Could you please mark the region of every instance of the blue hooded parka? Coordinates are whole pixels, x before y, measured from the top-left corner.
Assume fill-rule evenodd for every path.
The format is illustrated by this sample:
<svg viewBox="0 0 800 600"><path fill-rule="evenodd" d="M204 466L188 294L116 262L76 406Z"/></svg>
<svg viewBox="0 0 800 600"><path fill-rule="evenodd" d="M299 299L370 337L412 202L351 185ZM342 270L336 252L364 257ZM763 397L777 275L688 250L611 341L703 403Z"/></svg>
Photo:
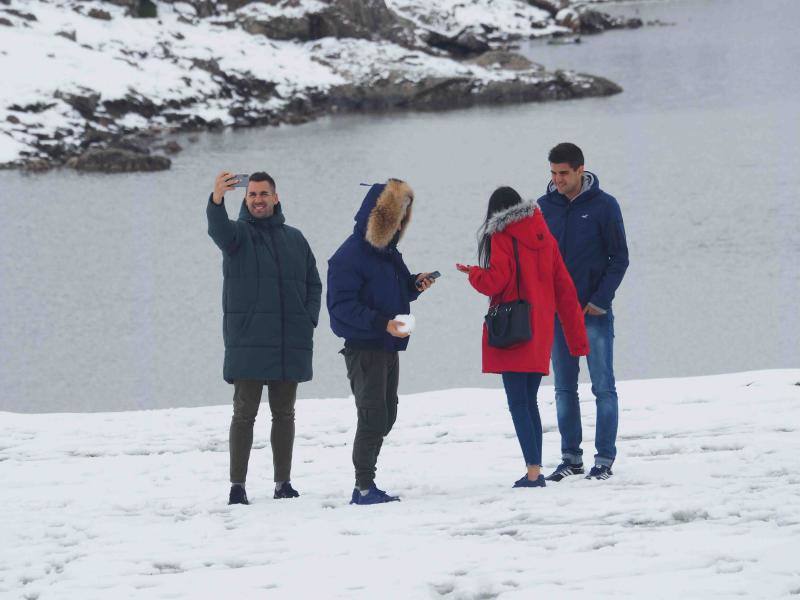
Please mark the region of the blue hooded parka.
<svg viewBox="0 0 800 600"><path fill-rule="evenodd" d="M392 179L385 184L375 184L370 187L355 218L354 231L328 261L327 292L327 305L332 330L337 337L345 338L345 347L394 351L406 350L410 338L395 338L386 331L387 323L397 315L410 313L410 303L421 294L416 288L416 276L411 274L397 248L397 244L410 220L413 191L404 181Z"/></svg>

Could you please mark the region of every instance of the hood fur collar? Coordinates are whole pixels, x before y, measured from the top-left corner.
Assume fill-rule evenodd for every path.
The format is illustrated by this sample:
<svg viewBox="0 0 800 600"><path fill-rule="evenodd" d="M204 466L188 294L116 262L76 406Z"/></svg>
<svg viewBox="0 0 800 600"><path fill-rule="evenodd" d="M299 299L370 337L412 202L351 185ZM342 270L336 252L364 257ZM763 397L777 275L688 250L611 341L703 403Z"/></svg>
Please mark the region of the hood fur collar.
<svg viewBox="0 0 800 600"><path fill-rule="evenodd" d="M482 228L481 235L492 235L505 229L512 224L522 220L533 215L538 206L536 202L532 201L524 201L498 212L491 216Z"/></svg>
<svg viewBox="0 0 800 600"><path fill-rule="evenodd" d="M398 241L402 236L411 220L412 210L412 205L414 197L413 191L406 182L396 179L389 179L369 215L365 237L366 241L374 247L380 249L384 249L392 242L396 235Z"/></svg>

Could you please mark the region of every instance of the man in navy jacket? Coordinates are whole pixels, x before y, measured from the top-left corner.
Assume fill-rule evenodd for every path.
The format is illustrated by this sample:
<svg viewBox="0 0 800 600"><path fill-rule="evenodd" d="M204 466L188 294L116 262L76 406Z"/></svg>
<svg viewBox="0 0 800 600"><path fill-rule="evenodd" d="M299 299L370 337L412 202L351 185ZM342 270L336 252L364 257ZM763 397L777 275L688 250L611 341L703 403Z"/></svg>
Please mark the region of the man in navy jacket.
<svg viewBox="0 0 800 600"><path fill-rule="evenodd" d="M558 241L561 253L575 285L584 313L590 349L587 361L597 408L595 465L586 478L606 479L612 475L611 468L616 457L616 440L618 424L618 400L613 369L614 320L611 303L629 265L627 242L620 207L615 198L601 190L597 176L584 170L584 155L576 144L563 143L554 147L549 154L552 178L546 194L538 200L551 233ZM568 476L584 473L581 444L582 434L578 387L579 361L569 353L560 323L557 318L552 355L559 429L561 436L562 464L546 479L557 482Z"/></svg>
<svg viewBox="0 0 800 600"><path fill-rule="evenodd" d="M353 232L329 260L327 302L332 330L337 336L345 339L343 350L351 389L355 397L358 419L352 456L355 469L356 483L351 500L352 504L374 504L398 500L375 486L376 464L384 438L390 432L397 416L399 372L398 352L407 349L409 334L396 316L410 314L410 303L434 283L428 272L412 276L396 246L410 221L413 192L406 182L391 178L386 184L375 184L370 187L355 218L356 223Z"/></svg>

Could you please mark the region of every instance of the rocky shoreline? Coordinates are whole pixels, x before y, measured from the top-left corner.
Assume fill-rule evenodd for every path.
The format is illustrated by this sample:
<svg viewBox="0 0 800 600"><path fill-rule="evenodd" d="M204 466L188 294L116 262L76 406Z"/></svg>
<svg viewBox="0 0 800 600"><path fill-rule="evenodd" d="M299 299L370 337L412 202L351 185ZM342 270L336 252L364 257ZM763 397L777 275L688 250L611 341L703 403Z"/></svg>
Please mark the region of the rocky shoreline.
<svg viewBox="0 0 800 600"><path fill-rule="evenodd" d="M514 42L534 37L594 33L612 28L642 26L637 19L614 19L590 7L565 0L496 1L472 0L472 12L461 11L466 3L440 2L435 9L420 0L306 0L153 2L139 0L0 2L0 66L30 62L32 67L0 95L0 167L40 171L63 166L83 171L116 172L164 170L181 147L172 137L178 133L236 127L302 123L326 114L409 110L434 111L482 105L546 101L619 94L621 87L601 77L561 71L551 72L510 50ZM21 79L43 64L31 81Z"/></svg>

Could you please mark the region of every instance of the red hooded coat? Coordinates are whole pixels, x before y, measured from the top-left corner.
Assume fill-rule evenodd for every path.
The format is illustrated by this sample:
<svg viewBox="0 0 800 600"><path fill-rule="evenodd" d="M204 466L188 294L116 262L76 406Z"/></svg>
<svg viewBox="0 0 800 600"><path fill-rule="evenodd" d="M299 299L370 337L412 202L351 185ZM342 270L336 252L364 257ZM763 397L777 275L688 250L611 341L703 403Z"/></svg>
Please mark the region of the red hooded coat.
<svg viewBox="0 0 800 600"><path fill-rule="evenodd" d="M491 297L490 306L517 299L516 267L512 240L516 238L521 268L520 289L522 298L531 304L532 340L506 348L496 348L488 346L486 324L483 328L482 364L484 373L523 372L548 374L554 334L554 323L556 312L562 325L570 353L574 356L588 355L589 349L583 314L574 285L561 257L556 241L550 233L541 212L534 203L524 202L497 213L490 218L483 230L491 236L490 268L470 267L469 281L477 291Z"/></svg>

